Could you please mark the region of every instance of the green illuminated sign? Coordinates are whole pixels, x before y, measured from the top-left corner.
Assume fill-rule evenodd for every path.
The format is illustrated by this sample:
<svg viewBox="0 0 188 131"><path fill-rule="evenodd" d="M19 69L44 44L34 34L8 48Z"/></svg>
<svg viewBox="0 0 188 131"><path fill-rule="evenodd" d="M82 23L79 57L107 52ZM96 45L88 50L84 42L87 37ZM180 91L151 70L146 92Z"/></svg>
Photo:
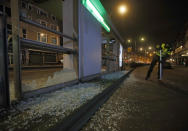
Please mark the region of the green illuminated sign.
<svg viewBox="0 0 188 131"><path fill-rule="evenodd" d="M110 32L110 28L109 26L105 21L104 17L106 14L106 12L103 6L100 1L101 0L82 0L82 3L93 16L98 20L107 32Z"/></svg>

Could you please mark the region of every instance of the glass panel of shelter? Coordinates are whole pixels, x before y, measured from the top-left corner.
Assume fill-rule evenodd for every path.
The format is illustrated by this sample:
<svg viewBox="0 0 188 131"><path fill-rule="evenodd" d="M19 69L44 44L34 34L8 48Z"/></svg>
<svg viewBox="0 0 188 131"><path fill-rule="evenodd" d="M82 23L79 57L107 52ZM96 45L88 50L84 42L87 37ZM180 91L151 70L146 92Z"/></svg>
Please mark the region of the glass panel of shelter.
<svg viewBox="0 0 188 131"><path fill-rule="evenodd" d="M55 51L48 49L41 49L30 46L31 47L22 46L22 43L20 43L21 47L20 55L21 63L22 93L35 90L46 87L52 86L77 79L77 75L74 70L66 69L64 67L64 53ZM38 27L31 24L20 21L20 40L22 39L31 40L35 42L39 42L43 43L47 45L53 45L58 47L62 47L63 43L62 37L58 34L49 31ZM37 4L25 3L20 7L26 9L27 14L26 18L47 27L47 28L61 32L62 32L61 28L62 18L57 18L56 14L52 14L51 12L46 11L47 15L41 14L40 8L42 11L46 9L41 8L41 4L35 3ZM12 38L11 33L12 29L11 24L11 14L10 5L5 8L5 11L8 17L7 16L8 49L9 49L8 53L9 75L10 94L11 100L15 100L14 92L15 92L14 84L13 61L12 42ZM39 18L47 23L42 22L42 23L38 22ZM0 9L1 12L1 6ZM74 40L69 40L72 41Z"/></svg>

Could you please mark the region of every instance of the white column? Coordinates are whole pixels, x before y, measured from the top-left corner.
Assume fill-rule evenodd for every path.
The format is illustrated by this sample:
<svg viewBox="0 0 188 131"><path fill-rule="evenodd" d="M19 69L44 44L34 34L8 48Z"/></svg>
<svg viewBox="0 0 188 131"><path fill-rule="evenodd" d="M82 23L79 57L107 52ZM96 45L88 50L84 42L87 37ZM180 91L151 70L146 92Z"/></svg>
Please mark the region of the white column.
<svg viewBox="0 0 188 131"><path fill-rule="evenodd" d="M100 24L88 10L79 2L79 78L85 77L91 75L93 75L101 72L102 56L102 41L101 26Z"/></svg>
<svg viewBox="0 0 188 131"><path fill-rule="evenodd" d="M73 37L73 33L74 29L73 24L73 19L74 21L73 17L74 13L73 15L73 0L65 0L63 3L63 33L71 37ZM65 54L64 55L64 67L65 69L69 69L74 70L73 61L73 55ZM73 46L73 41L64 37L63 40L63 47L67 48L74 49Z"/></svg>

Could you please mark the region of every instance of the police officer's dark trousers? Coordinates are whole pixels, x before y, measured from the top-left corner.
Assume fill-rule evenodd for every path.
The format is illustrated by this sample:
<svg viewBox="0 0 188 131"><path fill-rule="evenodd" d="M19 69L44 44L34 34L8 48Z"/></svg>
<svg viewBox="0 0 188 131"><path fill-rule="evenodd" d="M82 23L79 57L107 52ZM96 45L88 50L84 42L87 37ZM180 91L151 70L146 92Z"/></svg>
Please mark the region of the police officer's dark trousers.
<svg viewBox="0 0 188 131"><path fill-rule="evenodd" d="M162 61L160 61L160 57L156 55L154 55L152 60L151 64L147 73L146 80L150 77L151 73L153 70L153 69L157 62L158 62L158 80L160 77L160 63L162 63L162 69L163 71L163 67L167 57L162 57Z"/></svg>
<svg viewBox="0 0 188 131"><path fill-rule="evenodd" d="M156 63L160 61L160 57L156 55L154 55L151 63L149 69L147 73L146 79L148 79L150 77L151 73L152 72L154 67L156 64ZM158 64L158 75L159 75L159 70L160 66ZM158 77L159 77L159 76L158 76Z"/></svg>

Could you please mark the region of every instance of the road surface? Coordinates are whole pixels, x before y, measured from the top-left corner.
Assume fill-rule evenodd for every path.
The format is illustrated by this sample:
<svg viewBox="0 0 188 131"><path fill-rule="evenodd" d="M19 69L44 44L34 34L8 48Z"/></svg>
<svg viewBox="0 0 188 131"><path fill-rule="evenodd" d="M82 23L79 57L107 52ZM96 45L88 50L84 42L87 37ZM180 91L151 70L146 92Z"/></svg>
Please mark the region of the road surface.
<svg viewBox="0 0 188 131"><path fill-rule="evenodd" d="M149 80L144 80L148 67L148 66L137 68L130 76L127 80L125 80L121 86L113 95L100 109L91 119L88 123L82 130L85 131L98 131L96 130L105 131L109 130L112 131L187 131L188 129L188 82L188 68L182 67L174 67L174 69L168 69L164 71L164 76L162 81L157 80L157 74L156 67Z"/></svg>

